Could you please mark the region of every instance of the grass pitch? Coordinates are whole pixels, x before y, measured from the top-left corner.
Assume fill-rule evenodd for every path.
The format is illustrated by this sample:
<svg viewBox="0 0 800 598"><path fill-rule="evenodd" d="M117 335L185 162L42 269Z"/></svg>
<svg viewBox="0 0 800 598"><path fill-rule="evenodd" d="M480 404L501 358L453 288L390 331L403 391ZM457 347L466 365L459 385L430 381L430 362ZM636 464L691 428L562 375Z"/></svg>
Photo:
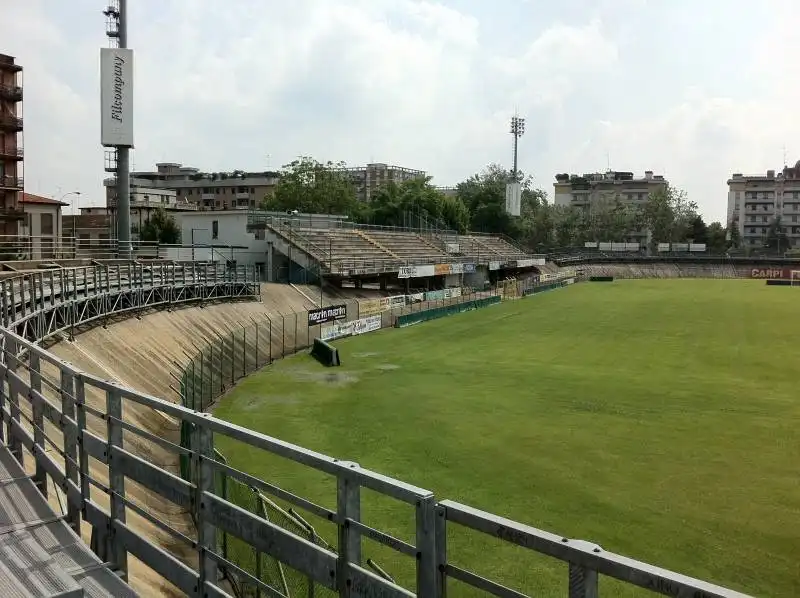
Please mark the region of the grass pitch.
<svg viewBox="0 0 800 598"><path fill-rule="evenodd" d="M388 330L336 342L344 367L325 370L305 355L284 360L244 380L216 409L219 417L430 489L440 499L449 498L565 536L593 540L606 549L760 596L800 596L800 405L795 374L800 360L800 290L741 280L651 280L585 284L400 330ZM567 566L475 534L458 533L448 548L455 563L534 595L565 595ZM325 476L220 438L217 445L234 465L330 507L335 505L335 487ZM363 507L366 522L411 542L414 516L410 509L366 492ZM413 581L411 560L366 541L364 557L372 556L401 582ZM649 595L601 578L601 593L617 596ZM454 582L453 596L476 595ZM335 533L320 522L319 531L333 539Z"/></svg>

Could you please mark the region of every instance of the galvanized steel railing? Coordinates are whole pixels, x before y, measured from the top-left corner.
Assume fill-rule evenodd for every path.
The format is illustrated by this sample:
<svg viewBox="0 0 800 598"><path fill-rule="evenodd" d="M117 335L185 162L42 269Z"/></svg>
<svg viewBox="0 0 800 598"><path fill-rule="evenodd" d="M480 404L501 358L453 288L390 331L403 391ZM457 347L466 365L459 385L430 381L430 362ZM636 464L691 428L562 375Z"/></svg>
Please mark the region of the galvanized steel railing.
<svg viewBox="0 0 800 598"><path fill-rule="evenodd" d="M457 565L448 551L447 528L457 524L569 563L569 597L588 598L598 595L598 575L605 575L670 596L735 598L742 594L607 552L589 543L565 539L449 500L437 503L432 492L364 468L353 462L339 460L134 390L82 371L40 347L36 341L60 327L24 327L23 322L47 318L62 304L111 301L110 297L135 291L141 296L156 288L173 285L163 303L186 297L223 298L222 291L229 290L224 298L255 296L252 279L244 272L173 270L157 267L151 280L142 268L129 276L113 269L85 275L35 274L4 288L0 405L2 438L21 462L31 457L35 463L34 479L47 495L49 478L67 500L66 518L78 532L83 521L92 527L92 547L103 560L126 572L130 554L190 596L204 597L229 596L221 571L234 571L262 596L286 596L281 590L224 558L219 542L219 530L274 558L310 581L308 595L368 596L437 598L446 596L451 578L496 596L525 596ZM328 479L330 494L324 505L231 466L215 455L214 444L223 438L248 445L254 459L279 459L317 472L321 484ZM329 525L329 543L313 543L263 516L238 507L215 489L215 478L220 472L279 502L289 510ZM404 539L366 523L361 512L367 489L404 506L413 520L410 538ZM361 549L365 537L407 557L413 571L401 585L366 567ZM188 481L177 475L176 465L182 455L192 462ZM189 447L181 447L178 430L184 422L191 428ZM150 493L144 502L125 490L132 484ZM179 523L190 516L197 523L192 533L181 531ZM160 546L152 538L153 528L171 539ZM106 314L72 309L71 313L95 319ZM149 422L148 429L134 422Z"/></svg>

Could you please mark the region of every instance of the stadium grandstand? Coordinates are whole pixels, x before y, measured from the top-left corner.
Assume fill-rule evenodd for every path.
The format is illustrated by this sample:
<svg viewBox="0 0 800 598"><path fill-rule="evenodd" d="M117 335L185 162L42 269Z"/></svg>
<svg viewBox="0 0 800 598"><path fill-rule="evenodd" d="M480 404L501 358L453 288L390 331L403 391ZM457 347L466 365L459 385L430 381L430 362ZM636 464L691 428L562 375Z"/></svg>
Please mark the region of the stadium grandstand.
<svg viewBox="0 0 800 598"><path fill-rule="evenodd" d="M345 276L397 271L404 266L458 262L482 265L496 264L496 268L524 268L543 263L543 257L529 254L510 239L499 235L476 233L460 234L455 231L434 227L407 228L354 224L343 219L320 222L306 215L291 214L281 217L252 211L248 216L248 231L256 233L257 237L272 242L273 247L301 267L330 276Z"/></svg>

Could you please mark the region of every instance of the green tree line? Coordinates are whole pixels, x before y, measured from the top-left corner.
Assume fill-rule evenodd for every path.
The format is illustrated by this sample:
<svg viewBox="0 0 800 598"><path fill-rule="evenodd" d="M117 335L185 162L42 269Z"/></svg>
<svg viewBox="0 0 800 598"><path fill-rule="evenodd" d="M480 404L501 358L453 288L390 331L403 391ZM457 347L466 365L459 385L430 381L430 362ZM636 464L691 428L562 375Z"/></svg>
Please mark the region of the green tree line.
<svg viewBox="0 0 800 598"><path fill-rule="evenodd" d="M275 191L266 197L261 206L264 210L347 215L355 222L398 227L418 227L423 223L464 233L468 230L506 235L531 251L544 252L567 247L582 247L586 241L623 242L649 228L653 246L660 242L684 242L705 243L712 252L724 253L731 245L724 226L718 222L706 224L698 213L696 203L689 201L682 190L669 186L653 194L635 206L610 196L591 202L589 208L556 206L548 202L547 193L534 185L531 176L521 175L521 212L519 217L511 216L505 211L505 187L510 178L510 172L498 164L492 164L457 185L454 193L445 193L433 186L429 177L399 182L390 181L373 193L369 202L359 201L355 182L342 163L319 162L311 157L302 157L283 167ZM738 235L732 234L732 243L737 244Z"/></svg>

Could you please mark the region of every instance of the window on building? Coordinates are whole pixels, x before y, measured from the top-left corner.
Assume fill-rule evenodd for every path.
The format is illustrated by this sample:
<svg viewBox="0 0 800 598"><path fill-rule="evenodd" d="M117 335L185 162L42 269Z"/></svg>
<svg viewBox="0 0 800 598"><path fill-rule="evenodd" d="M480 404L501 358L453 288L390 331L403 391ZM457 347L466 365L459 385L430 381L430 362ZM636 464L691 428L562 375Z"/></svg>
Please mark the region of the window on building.
<svg viewBox="0 0 800 598"><path fill-rule="evenodd" d="M250 193L253 194L255 193L255 188L253 187L250 188Z"/></svg>
<svg viewBox="0 0 800 598"><path fill-rule="evenodd" d="M40 219L41 235L53 235L53 220L54 222L53 214L47 213L40 214Z"/></svg>
<svg viewBox="0 0 800 598"><path fill-rule="evenodd" d="M213 220L215 221L212 221L212 239L218 239L219 229L219 224L217 220Z"/></svg>
<svg viewBox="0 0 800 598"><path fill-rule="evenodd" d="M756 232L756 228L750 228L749 231L751 234L755 234Z"/></svg>

